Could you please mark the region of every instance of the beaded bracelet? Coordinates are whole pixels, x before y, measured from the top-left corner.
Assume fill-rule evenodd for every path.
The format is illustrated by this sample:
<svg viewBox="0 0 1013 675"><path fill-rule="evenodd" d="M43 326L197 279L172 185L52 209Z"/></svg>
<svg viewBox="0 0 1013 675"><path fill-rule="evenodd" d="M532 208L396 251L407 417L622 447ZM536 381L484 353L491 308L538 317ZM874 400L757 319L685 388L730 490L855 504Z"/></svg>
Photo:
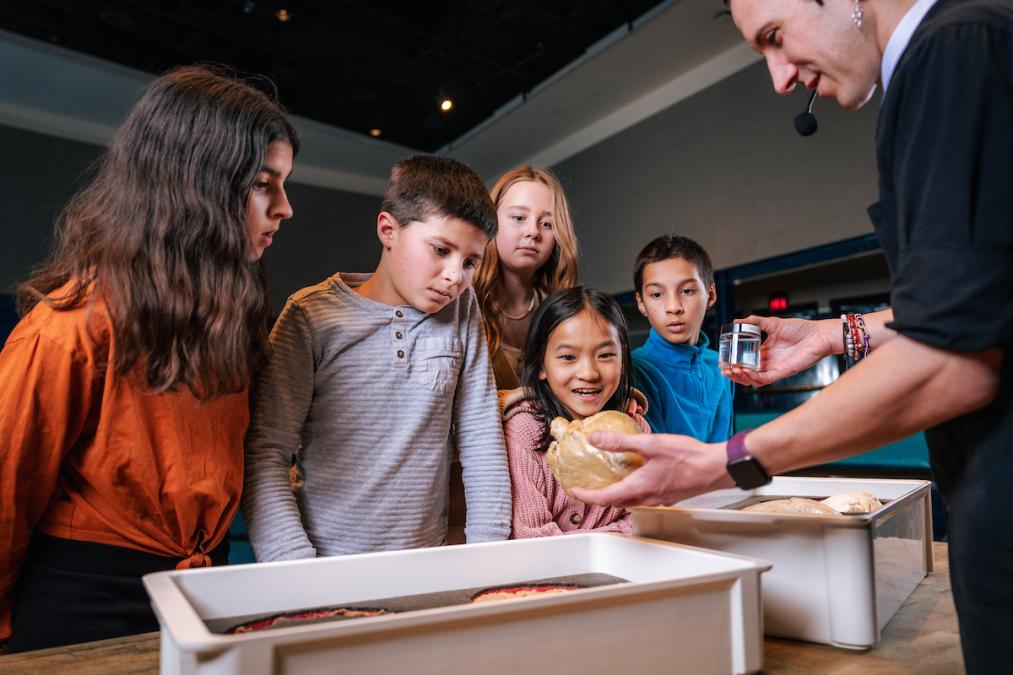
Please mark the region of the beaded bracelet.
<svg viewBox="0 0 1013 675"><path fill-rule="evenodd" d="M869 335L862 315L858 313L846 313L841 315L844 347L844 355L847 361L853 363L867 356L871 348Z"/></svg>
<svg viewBox="0 0 1013 675"><path fill-rule="evenodd" d="M862 344L861 343L862 350L861 357L865 358L871 349L869 334L865 324L863 315L859 313L855 315L855 320L861 336Z"/></svg>

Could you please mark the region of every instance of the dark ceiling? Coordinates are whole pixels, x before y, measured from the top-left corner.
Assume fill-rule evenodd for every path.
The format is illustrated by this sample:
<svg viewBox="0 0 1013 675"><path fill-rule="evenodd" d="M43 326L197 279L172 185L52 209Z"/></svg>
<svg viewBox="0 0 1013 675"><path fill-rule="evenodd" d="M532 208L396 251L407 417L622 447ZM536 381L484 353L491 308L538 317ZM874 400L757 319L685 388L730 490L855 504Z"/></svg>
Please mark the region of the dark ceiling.
<svg viewBox="0 0 1013 675"><path fill-rule="evenodd" d="M207 61L228 64L241 72L267 75L277 83L281 101L292 113L363 134L380 128L383 139L429 152L463 135L517 95L524 94L574 60L598 40L662 3L658 0L589 1L467 0L436 2L376 2L241 0L3 0L0 4L0 28L156 74L178 65ZM440 112L439 101L446 96L455 102L451 112Z"/></svg>

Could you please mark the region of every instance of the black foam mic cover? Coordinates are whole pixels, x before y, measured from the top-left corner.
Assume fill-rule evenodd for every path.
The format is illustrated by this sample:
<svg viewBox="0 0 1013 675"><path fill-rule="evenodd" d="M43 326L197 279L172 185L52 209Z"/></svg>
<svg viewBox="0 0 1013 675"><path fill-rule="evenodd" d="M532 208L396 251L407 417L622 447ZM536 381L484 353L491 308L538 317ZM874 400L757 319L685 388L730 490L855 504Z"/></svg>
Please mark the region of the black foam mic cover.
<svg viewBox="0 0 1013 675"><path fill-rule="evenodd" d="M818 123L815 117L812 113L812 108L817 95L817 91L813 89L808 100L807 109L795 117L794 124L796 131L801 135L805 137L810 136L816 132L818 128Z"/></svg>

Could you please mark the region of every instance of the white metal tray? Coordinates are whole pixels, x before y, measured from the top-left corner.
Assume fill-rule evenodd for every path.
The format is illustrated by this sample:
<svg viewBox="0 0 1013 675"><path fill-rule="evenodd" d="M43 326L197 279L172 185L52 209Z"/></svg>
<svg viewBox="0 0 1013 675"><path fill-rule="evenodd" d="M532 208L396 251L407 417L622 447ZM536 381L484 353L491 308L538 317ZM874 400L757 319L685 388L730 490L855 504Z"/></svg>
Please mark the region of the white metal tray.
<svg viewBox="0 0 1013 675"><path fill-rule="evenodd" d="M930 482L916 480L852 479L775 477L771 484L750 492L736 489L714 491L667 507L641 507L633 510L633 534L652 537L770 560L774 569L764 577L765 634L867 650L878 642L881 630L933 566ZM874 513L831 518L806 515L745 512L726 508L755 495L802 496L823 498L840 492L869 491L885 503Z"/></svg>
<svg viewBox="0 0 1013 675"><path fill-rule="evenodd" d="M466 673L548 672L581 674L635 672L698 673L757 672L763 664L760 573L770 568L766 562L662 542L608 534L582 534L549 538L354 555L331 558L156 573L143 578L161 627L161 673ZM630 582L538 597L445 607L235 635L211 634L203 621L232 616L362 602L370 599L427 593L587 573L605 573Z"/></svg>

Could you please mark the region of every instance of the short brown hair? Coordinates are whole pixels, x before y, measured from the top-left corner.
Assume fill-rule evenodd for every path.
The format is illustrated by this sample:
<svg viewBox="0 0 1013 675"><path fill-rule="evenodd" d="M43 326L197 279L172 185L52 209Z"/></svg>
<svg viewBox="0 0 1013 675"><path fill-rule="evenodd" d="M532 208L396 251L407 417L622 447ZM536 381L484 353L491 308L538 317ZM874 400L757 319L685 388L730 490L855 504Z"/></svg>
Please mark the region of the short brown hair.
<svg viewBox="0 0 1013 675"><path fill-rule="evenodd" d="M681 258L695 265L706 287L714 283L714 272L710 257L702 246L690 238L673 234L665 234L649 242L636 258L634 273L635 289L638 293L642 292L643 274L645 267L649 264L675 258Z"/></svg>
<svg viewBox="0 0 1013 675"><path fill-rule="evenodd" d="M402 159L393 166L380 210L391 213L402 227L414 221L421 221L433 216L458 218L469 223L490 237L495 237L498 224L495 209L484 184L477 174L465 165L451 158L421 154Z"/></svg>

